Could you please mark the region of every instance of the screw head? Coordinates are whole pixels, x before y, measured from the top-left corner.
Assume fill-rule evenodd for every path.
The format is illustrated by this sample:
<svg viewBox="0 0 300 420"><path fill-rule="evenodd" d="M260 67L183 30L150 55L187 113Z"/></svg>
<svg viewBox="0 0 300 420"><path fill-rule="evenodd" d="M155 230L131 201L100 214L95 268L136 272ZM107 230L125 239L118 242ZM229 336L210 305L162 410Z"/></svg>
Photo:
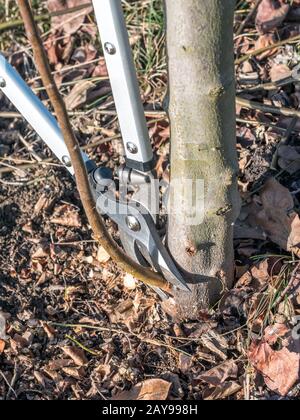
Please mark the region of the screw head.
<svg viewBox="0 0 300 420"><path fill-rule="evenodd" d="M63 164L67 167L71 167L72 165L72 163L69 157L70 156L63 156L62 159Z"/></svg>
<svg viewBox="0 0 300 420"><path fill-rule="evenodd" d="M0 88L2 88L6 87L6 80L5 82L4 78L0 77Z"/></svg>
<svg viewBox="0 0 300 420"><path fill-rule="evenodd" d="M138 148L134 143L130 142L128 142L126 146L128 151L132 154L137 154L138 152Z"/></svg>
<svg viewBox="0 0 300 420"><path fill-rule="evenodd" d="M141 226L139 222L136 217L130 215L126 217L126 223L128 227L128 228L134 232L139 232L141 230Z"/></svg>
<svg viewBox="0 0 300 420"><path fill-rule="evenodd" d="M109 55L113 55L116 54L116 48L112 43L108 42L107 41L104 45L105 50Z"/></svg>

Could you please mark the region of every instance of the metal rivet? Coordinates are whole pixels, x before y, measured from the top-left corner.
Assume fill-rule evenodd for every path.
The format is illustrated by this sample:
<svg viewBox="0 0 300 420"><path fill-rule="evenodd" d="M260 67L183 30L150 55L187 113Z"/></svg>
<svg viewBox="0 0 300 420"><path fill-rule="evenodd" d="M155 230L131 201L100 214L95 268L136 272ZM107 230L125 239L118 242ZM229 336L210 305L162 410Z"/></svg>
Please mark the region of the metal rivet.
<svg viewBox="0 0 300 420"><path fill-rule="evenodd" d="M4 79L1 77L0 78L0 88L2 88L6 87L6 83Z"/></svg>
<svg viewBox="0 0 300 420"><path fill-rule="evenodd" d="M135 232L137 232L141 230L141 226L139 222L136 217L132 216L127 216L126 219L126 223L129 229Z"/></svg>
<svg viewBox="0 0 300 420"><path fill-rule="evenodd" d="M128 142L126 146L128 151L132 154L137 154L138 152L138 148L134 143L130 142Z"/></svg>
<svg viewBox="0 0 300 420"><path fill-rule="evenodd" d="M104 45L105 51L110 55L114 55L116 52L116 48L112 43L108 42L107 41Z"/></svg>
<svg viewBox="0 0 300 420"><path fill-rule="evenodd" d="M72 167L72 164L70 158L67 156L63 156L62 159L63 164L67 167Z"/></svg>

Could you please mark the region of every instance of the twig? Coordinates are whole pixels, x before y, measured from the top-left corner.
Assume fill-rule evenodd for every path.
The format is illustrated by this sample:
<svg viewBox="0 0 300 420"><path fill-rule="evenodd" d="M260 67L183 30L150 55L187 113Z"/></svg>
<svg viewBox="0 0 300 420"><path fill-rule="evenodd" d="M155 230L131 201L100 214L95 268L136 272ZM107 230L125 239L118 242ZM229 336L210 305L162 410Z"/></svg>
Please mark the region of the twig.
<svg viewBox="0 0 300 420"><path fill-rule="evenodd" d="M30 5L28 0L17 0L30 44L32 45L35 61L52 105L54 109L73 165L78 191L90 225L94 233L95 238L103 247L122 270L129 273L146 284L157 287L169 292L171 291L171 286L161 275L141 266L132 260L119 248L106 229L106 225L96 209L94 198L91 190L87 173L78 142L73 131L67 112L65 104L60 94L51 72L50 67L42 41L40 37L38 29L34 19Z"/></svg>
<svg viewBox="0 0 300 420"><path fill-rule="evenodd" d="M34 17L35 22L39 22L47 20L52 17L59 16L76 12L82 10L86 8L91 7L91 3L86 3L75 7L66 9L50 13L37 16ZM22 19L18 19L18 20L1 23L0 24L0 32L7 30L12 29L19 26L23 26L25 24L24 23Z"/></svg>
<svg viewBox="0 0 300 420"><path fill-rule="evenodd" d="M269 46L258 49L251 52L235 60L235 65L239 65L253 57L257 56L267 51L286 45L286 44L296 42L300 40L300 35L298 35L279 42L273 44Z"/></svg>
<svg viewBox="0 0 300 420"><path fill-rule="evenodd" d="M290 292L293 286L295 280L299 277L300 263L299 263L292 273L291 278L287 286L283 291L275 302L273 306L278 305L287 297ZM299 282L300 284L300 279Z"/></svg>
<svg viewBox="0 0 300 420"><path fill-rule="evenodd" d="M77 340L69 335L65 335L65 337L75 344L83 350L92 355L95 356L99 357L100 355L100 353L96 352L93 351L88 348L82 344Z"/></svg>
<svg viewBox="0 0 300 420"><path fill-rule="evenodd" d="M247 25L251 20L254 16L257 11L258 8L262 0L256 0L256 2L254 6L251 10L249 14L248 14L246 18L241 24L236 33L236 37L237 36L241 35L243 31Z"/></svg>
<svg viewBox="0 0 300 420"><path fill-rule="evenodd" d="M28 143L24 137L20 134L19 135L19 139L23 145L27 148L31 155L34 157L37 162L41 162L42 160L42 159L34 150L31 144Z"/></svg>
<svg viewBox="0 0 300 420"><path fill-rule="evenodd" d="M177 348L170 345L168 345L163 342L157 340L149 339L145 337L138 334L132 332L128 333L122 330L119 330L111 328L99 327L83 324L64 324L52 322L51 321L51 325L64 328L73 328L71 329L80 328L94 330L94 331L111 332L118 334L121 334L126 336L131 335L137 338L142 341L154 346L163 347L173 350L188 356L192 356L188 353L182 350ZM99 356L98 353L97 356Z"/></svg>
<svg viewBox="0 0 300 420"><path fill-rule="evenodd" d="M14 371L14 373L10 384L9 389L6 396L6 400L8 400L10 397L11 393L14 393L15 397L16 395L16 394L14 390L15 385L18 379L19 373L18 375L17 362L15 362Z"/></svg>
<svg viewBox="0 0 300 420"><path fill-rule="evenodd" d="M11 386L11 385L6 377L2 371L0 369L0 374L7 385L9 389L15 396L17 399L17 395L15 391Z"/></svg>
<svg viewBox="0 0 300 420"><path fill-rule="evenodd" d="M300 111L297 110L284 107L277 107L269 105L265 105L265 104L259 102L246 99L245 98L237 97L236 100L237 105L247 108L273 114L279 115L283 115L289 117L295 117L300 118Z"/></svg>
<svg viewBox="0 0 300 420"><path fill-rule="evenodd" d="M8 174L17 171L15 172L21 171L21 176L25 176L22 174L22 170L23 171L27 169L32 169L41 166L49 166L61 168L65 167L61 164L52 162L50 159L39 162L30 163L26 164L18 165L15 166L6 164L7 163L0 162L0 167L1 165L5 166L5 168L1 168L0 171L0 176L4 174Z"/></svg>

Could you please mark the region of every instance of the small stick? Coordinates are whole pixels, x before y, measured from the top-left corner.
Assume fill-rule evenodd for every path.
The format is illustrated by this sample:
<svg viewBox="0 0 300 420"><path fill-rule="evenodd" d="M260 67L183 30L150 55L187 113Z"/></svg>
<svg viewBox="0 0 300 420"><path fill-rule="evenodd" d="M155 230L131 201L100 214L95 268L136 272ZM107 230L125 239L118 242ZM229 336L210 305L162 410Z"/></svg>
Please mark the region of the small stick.
<svg viewBox="0 0 300 420"><path fill-rule="evenodd" d="M36 159L37 162L41 162L42 160L42 159L33 149L32 145L27 142L24 137L20 134L19 135L19 139L28 150L32 156Z"/></svg>
<svg viewBox="0 0 300 420"><path fill-rule="evenodd" d="M80 348L86 352L94 356L99 357L101 354L97 352L92 351L82 344L77 340L69 335L65 335L65 337L75 344Z"/></svg>
<svg viewBox="0 0 300 420"><path fill-rule="evenodd" d="M37 16L34 17L34 20L37 22L48 20L49 18L59 16L76 12L82 10L86 8L91 7L91 3L86 3L76 7L68 8L63 10L57 11L50 13ZM18 20L1 23L0 24L0 32L7 30L12 29L19 26L23 26L25 24L24 23L22 19L18 19Z"/></svg>
<svg viewBox="0 0 300 420"><path fill-rule="evenodd" d="M254 6L250 12L247 16L246 18L241 24L236 33L236 37L237 36L241 35L243 31L247 25L251 20L254 16L257 11L258 8L262 0L256 0L256 2Z"/></svg>
<svg viewBox="0 0 300 420"><path fill-rule="evenodd" d="M273 44L269 46L258 49L251 52L235 60L235 65L239 65L253 57L254 57L261 54L265 52L285 45L289 43L293 43L299 41L300 39L300 35L298 35L287 39Z"/></svg>
<svg viewBox="0 0 300 420"><path fill-rule="evenodd" d="M283 115L289 117L295 117L300 118L300 111L297 110L284 107L277 107L269 105L266 105L262 103L251 100L245 99L246 98L237 97L236 100L237 105L247 108L273 114L279 115Z"/></svg>

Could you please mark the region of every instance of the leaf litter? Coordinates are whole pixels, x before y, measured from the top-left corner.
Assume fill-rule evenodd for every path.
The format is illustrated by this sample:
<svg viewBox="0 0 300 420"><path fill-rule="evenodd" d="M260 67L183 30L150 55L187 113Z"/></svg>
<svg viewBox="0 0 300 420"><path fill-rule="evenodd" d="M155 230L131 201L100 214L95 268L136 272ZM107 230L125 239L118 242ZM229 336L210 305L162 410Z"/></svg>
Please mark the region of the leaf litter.
<svg viewBox="0 0 300 420"><path fill-rule="evenodd" d="M299 397L299 344L297 320L300 314L299 225L300 192L299 171L299 121L286 140L286 133L292 119L238 106L237 147L240 163L239 183L244 205L237 225L235 243L237 262L235 287L225 293L217 308L199 315L197 323L174 319L172 303L160 304L155 295L130 276L120 273L103 250L93 240L73 183L60 167L38 165L0 175L6 181L38 179L47 175L47 182L32 186L0 185L0 245L1 249L0 314L0 370L11 382L16 365L20 373L11 393L0 375L0 399L161 399L207 399L270 399ZM120 140L110 140L120 133L114 116L97 114L97 109L112 111L112 97L103 56L97 40L97 32L90 6L76 13L52 17L50 28L41 26L45 33L45 45L58 84L70 110L76 110L72 122L81 143L99 164L114 167L123 163ZM236 58L249 54L249 59L236 67L238 93L265 104L298 108L300 101L298 84L280 86L279 82L288 77L298 61L297 44L272 48L252 57L254 51L299 34L296 18L299 14L299 1L262 0L255 15L235 40ZM23 122L3 120L1 124L1 157L9 158L10 165L18 165L19 160L32 161L31 151L19 145L16 132L29 137L35 152L46 162L56 163L49 152ZM170 128L165 118L147 118L157 160L157 171L161 179L169 183ZM129 34L140 74L145 74L143 49L161 36L158 24L141 29L129 1L124 7L130 24ZM148 110L161 110L167 78L163 47L158 53L160 61L141 82L145 88L144 102ZM14 40L12 31L3 41L22 75L35 89L40 87L34 67L17 49L27 40ZM38 11L56 11L81 5L79 1L48 0ZM245 0L245 11L236 14L235 29L239 28L256 2ZM106 221L108 230L118 240L118 234L113 223ZM137 1L142 11L148 13L149 2ZM270 83L278 83L272 90L256 88ZM156 11L162 13L160 0L152 2ZM0 110L7 111L9 104L3 97ZM279 157L273 168L275 152Z"/></svg>

